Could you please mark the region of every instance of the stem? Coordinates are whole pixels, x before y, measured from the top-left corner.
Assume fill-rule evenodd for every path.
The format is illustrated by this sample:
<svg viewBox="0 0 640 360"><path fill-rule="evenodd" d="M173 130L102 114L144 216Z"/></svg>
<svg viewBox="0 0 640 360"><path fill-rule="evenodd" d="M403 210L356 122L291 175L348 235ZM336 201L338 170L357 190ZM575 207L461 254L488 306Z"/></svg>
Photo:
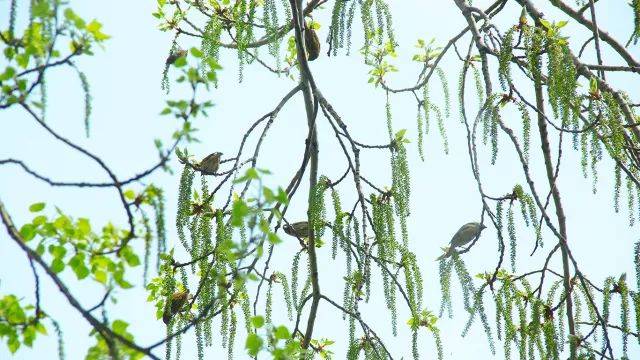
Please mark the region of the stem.
<svg viewBox="0 0 640 360"><path fill-rule="evenodd" d="M311 202L312 191L316 186L318 178L318 141L315 121L314 100L312 94L312 90L315 86L307 61L304 43L303 31L305 30L302 6L302 0L290 0L293 12L293 20L296 42L298 63L300 64L300 71L302 88L310 137L306 139L309 144L310 169L309 180L309 206ZM309 243L307 247L312 288L312 301L307 322L307 326L302 343L302 347L306 349L311 341L319 304L321 297L318 272L317 260L315 248L315 235L310 218L308 218L309 226Z"/></svg>
<svg viewBox="0 0 640 360"><path fill-rule="evenodd" d="M541 138L542 150L544 157L547 177L553 198L559 225L559 230L561 237L559 241L562 255L563 269L563 285L565 293L566 313L570 337L570 359L576 359L575 325L573 315L573 303L570 294L571 292L569 260L566 241L567 237L566 224L566 217L562 205L560 194L555 179L548 136L547 126L544 115L544 101L542 91L542 87L540 81L536 79L535 84L536 105L539 110L537 114L538 122L538 126Z"/></svg>

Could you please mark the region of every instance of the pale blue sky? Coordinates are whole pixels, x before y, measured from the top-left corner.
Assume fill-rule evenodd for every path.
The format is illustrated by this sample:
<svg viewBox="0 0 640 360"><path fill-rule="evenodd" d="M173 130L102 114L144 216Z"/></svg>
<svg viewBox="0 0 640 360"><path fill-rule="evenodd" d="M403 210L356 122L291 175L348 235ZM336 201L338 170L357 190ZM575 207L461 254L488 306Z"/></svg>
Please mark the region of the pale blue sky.
<svg viewBox="0 0 640 360"><path fill-rule="evenodd" d="M160 88L161 74L172 35L158 31L153 16L155 1L72 1L72 7L85 18L98 18L111 38L95 56L78 62L89 78L94 101L90 140L84 136L82 95L77 77L69 70L52 70L49 79L48 123L58 131L102 157L122 177L127 177L157 161L153 138L168 139L177 122L158 115L167 97ZM392 98L394 128L408 128L412 189L412 212L409 224L411 243L421 265L425 282L425 306L437 312L440 300L437 263L433 260L461 224L479 219L481 207L467 157L465 130L458 120L457 101L452 102L452 115L446 122L451 152L445 156L434 122L425 143L426 162L419 162L416 141L415 100L410 95L397 95ZM591 195L591 179L582 179L578 156L566 142L559 185L568 219L568 233L574 254L592 280L600 284L606 276L627 272L634 283L631 252L638 233L637 227L629 229L626 210L613 216L612 163L601 163L599 193ZM292 80L277 77L255 65L246 68L243 84L237 82L237 62L235 53L223 52L220 87L207 95L216 105L209 118L196 121L202 143L190 147L191 152L200 156L219 150L231 155L248 125L268 111L296 84ZM311 65L319 87L347 123L355 137L367 143L387 142L383 93L367 83L368 75L359 55L326 58L324 54ZM107 178L96 165L52 139L18 107L0 113L0 158L18 158L35 170L54 179L103 181ZM13 165L0 167L0 196L18 224L31 220L27 205L41 200L59 207L72 216L89 216L95 228L110 220L123 226L126 220L113 189L55 189L30 177ZM400 49L396 63L401 71L388 79L395 88L412 84L419 69L411 60L416 38L435 39L441 46L463 27L463 19L451 1L390 1ZM302 100L298 96L284 107L263 147L260 167L273 170L269 184L285 186L297 167L303 149L306 124ZM143 345L159 340L164 332L164 324L154 319L154 310L139 283L134 289L117 292L122 301L109 306L110 318L127 320L138 342ZM86 322L72 309L54 286L42 275L44 309L62 323L68 360L81 359L92 342ZM483 330L476 324L465 339L459 336L466 320L457 285L453 285L455 318L439 320L447 359L490 358ZM33 280L26 258L2 230L0 234L0 294L16 293L33 303ZM525 180L507 139L502 135L498 164L489 166L489 148L481 148L481 166L484 189L492 195L503 195ZM410 336L404 324L409 315L403 309L399 317L401 331L398 338L391 337L390 319L381 300L362 306L363 315L398 356L410 357ZM347 167L329 125L319 118L320 172L334 179ZM598 3L602 15L598 24L625 41L631 31L632 17L624 1ZM473 274L494 269L498 243L494 228L487 229L474 249L463 257ZM337 339L336 354L344 354L347 323L324 302L320 308L315 336ZM337 300L341 299L343 269L339 262L331 261L328 246L319 251L320 282L324 293ZM390 185L387 154L375 149L362 152L363 172L380 185ZM518 272L539 268L546 252L528 256L534 242L532 231L519 222ZM174 221L177 175L157 174L152 180L166 189L168 200L166 207L170 241L174 240ZM38 339L33 350L21 348L15 359L41 359L55 356L56 341L54 336ZM76 283L72 274L62 276L85 306L90 307L101 297L100 287ZM290 274L289 265L297 244L287 243L278 246L271 269ZM534 125L532 133L532 166L540 193L547 189ZM454 100L461 65L453 52L442 62ZM305 215L305 181L287 216L292 220ZM424 358L432 358L436 350L429 334L421 333L420 351ZM515 7L496 20L497 24L516 23L518 11ZM611 82L632 91L638 91L625 76L610 76ZM184 359L194 358L195 346L190 333L183 347ZM0 25L6 28L9 0L0 0ZM328 23L326 14L315 19L322 23L320 39L327 37ZM434 101L443 103L437 82L431 87ZM504 117L507 124L520 123L516 115L508 112ZM243 336L238 337L236 353L243 358ZM362 43L359 29L354 32L354 50ZM141 279L141 268L130 272L130 280ZM10 356L6 348L0 344L0 359ZM580 34L570 38L580 43L589 35ZM547 15L564 20L557 12L544 9ZM18 2L24 20L27 1ZM212 348L207 350L208 358L219 358ZM547 251L554 239L546 232ZM632 354L640 351L636 342L631 343ZM614 342L619 345L619 333L612 331ZM343 204L352 204L348 195L344 194ZM381 295L381 286L376 286L373 295ZM605 56L617 64L618 57ZM491 319L493 306L487 302ZM283 313L275 318L284 323ZM461 50L469 44L465 37ZM638 47L630 49L638 57ZM475 4L484 8L486 1ZM500 359L501 344L497 344Z"/></svg>

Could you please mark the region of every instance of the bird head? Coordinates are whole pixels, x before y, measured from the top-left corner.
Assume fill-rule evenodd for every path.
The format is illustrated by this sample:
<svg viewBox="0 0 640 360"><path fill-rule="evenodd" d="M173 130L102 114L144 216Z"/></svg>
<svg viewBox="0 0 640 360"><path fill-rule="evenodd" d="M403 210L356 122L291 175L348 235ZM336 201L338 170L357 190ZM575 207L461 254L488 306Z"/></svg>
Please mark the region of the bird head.
<svg viewBox="0 0 640 360"><path fill-rule="evenodd" d="M480 231L483 231L481 230L488 228L483 224L479 224L480 228Z"/></svg>

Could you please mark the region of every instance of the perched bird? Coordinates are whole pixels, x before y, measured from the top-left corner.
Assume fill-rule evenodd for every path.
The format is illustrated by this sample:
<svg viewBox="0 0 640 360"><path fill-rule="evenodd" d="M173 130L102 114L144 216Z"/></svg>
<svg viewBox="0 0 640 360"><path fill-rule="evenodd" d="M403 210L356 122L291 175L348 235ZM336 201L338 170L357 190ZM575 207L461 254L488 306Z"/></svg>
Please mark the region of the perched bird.
<svg viewBox="0 0 640 360"><path fill-rule="evenodd" d="M448 257L452 255L456 250L456 248L463 246L469 243L475 239L479 236L482 230L486 228L486 226L482 224L475 222L471 222L462 226L456 233L452 238L448 247L444 248L445 253L435 260L440 260Z"/></svg>
<svg viewBox="0 0 640 360"><path fill-rule="evenodd" d="M179 291L173 294L167 299L167 303L165 307L165 310L163 314L163 321L165 324L169 324L174 315L181 311L187 301L189 293L186 289L182 291Z"/></svg>
<svg viewBox="0 0 640 360"><path fill-rule="evenodd" d="M301 221L296 223L288 224L284 225L283 228L284 232L289 235L300 238L307 238L309 235L309 225L307 221Z"/></svg>
<svg viewBox="0 0 640 360"><path fill-rule="evenodd" d="M197 170L206 175L212 175L216 174L217 170L218 170L222 153L220 152L214 152L203 159L200 163L196 165Z"/></svg>
<svg viewBox="0 0 640 360"><path fill-rule="evenodd" d="M187 51L185 50L178 50L171 52L169 56L167 57L166 62L167 65L172 65L178 58L183 57L187 55Z"/></svg>
<svg viewBox="0 0 640 360"><path fill-rule="evenodd" d="M318 37L314 29L313 30L310 26L306 26L304 33L305 41L305 45L307 52L309 62L317 59L320 53L320 42Z"/></svg>

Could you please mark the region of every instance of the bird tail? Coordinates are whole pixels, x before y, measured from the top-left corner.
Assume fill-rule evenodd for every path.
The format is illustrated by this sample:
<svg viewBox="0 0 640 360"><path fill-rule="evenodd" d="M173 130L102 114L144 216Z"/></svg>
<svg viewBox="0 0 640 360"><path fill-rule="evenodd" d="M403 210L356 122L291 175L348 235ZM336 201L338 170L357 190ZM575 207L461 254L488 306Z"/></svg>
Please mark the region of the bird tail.
<svg viewBox="0 0 640 360"><path fill-rule="evenodd" d="M441 249L445 252L443 254L436 259L436 261L439 261L447 258L452 255L453 249L452 247L445 247Z"/></svg>

